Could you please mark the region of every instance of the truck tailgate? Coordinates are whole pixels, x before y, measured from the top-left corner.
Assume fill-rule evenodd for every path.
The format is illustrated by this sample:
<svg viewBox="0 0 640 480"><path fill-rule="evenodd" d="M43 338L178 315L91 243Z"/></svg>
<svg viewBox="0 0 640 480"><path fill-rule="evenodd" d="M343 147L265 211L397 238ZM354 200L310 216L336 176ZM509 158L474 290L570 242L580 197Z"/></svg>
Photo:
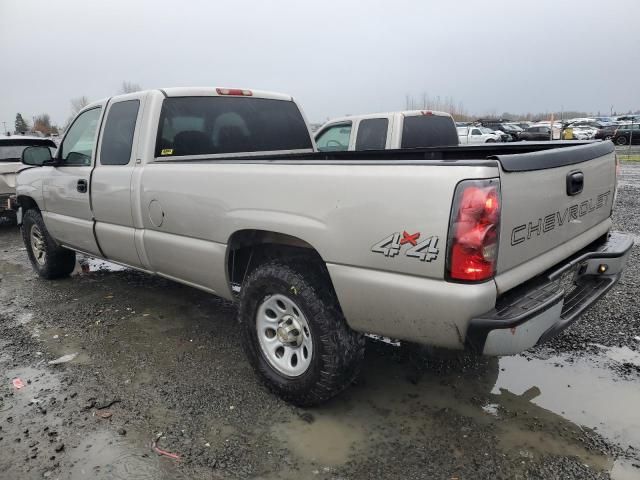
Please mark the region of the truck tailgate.
<svg viewBox="0 0 640 480"><path fill-rule="evenodd" d="M500 285L500 275L530 261L531 267L523 271L523 280L550 267L540 260L541 256L556 249L562 249L565 258L595 239L586 233L606 221L611 214L616 182L616 170L615 149L609 141L537 152L494 157L501 162L501 181L502 215L496 282L500 291L516 286L512 275L507 285ZM582 236L585 241L574 241ZM558 257L546 254L545 258Z"/></svg>

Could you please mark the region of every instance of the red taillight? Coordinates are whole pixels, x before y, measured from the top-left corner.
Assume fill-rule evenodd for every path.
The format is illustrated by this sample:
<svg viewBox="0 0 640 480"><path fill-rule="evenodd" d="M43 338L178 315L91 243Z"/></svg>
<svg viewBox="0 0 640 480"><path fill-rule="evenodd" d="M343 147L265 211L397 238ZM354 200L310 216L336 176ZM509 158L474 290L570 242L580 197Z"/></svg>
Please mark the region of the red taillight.
<svg viewBox="0 0 640 480"><path fill-rule="evenodd" d="M469 281L482 281L492 277L495 273L498 247L500 216L500 191L498 178L487 180L470 180L461 182L457 187L455 192L449 231L447 265L449 277L454 280Z"/></svg>
<svg viewBox="0 0 640 480"><path fill-rule="evenodd" d="M238 89L220 88L216 88L216 92L220 95L231 96L252 96L252 90Z"/></svg>

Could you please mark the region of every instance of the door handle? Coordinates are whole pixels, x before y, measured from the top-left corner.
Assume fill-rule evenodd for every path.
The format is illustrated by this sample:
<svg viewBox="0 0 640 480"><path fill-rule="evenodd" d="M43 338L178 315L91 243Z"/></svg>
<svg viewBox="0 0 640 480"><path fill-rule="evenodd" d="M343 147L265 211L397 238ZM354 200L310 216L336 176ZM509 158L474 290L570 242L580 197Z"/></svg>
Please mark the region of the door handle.
<svg viewBox="0 0 640 480"><path fill-rule="evenodd" d="M87 191L87 180L83 179L79 179L77 183L77 191L80 193L86 193Z"/></svg>

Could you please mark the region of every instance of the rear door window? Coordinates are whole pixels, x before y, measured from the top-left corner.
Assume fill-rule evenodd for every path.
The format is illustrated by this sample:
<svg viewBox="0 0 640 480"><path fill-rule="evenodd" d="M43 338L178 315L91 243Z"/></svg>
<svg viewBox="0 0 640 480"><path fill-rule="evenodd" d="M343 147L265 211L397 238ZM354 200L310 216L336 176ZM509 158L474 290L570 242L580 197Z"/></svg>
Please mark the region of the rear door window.
<svg viewBox="0 0 640 480"><path fill-rule="evenodd" d="M351 134L352 126L350 122L337 124L324 129L316 138L317 147L319 151L344 151L348 150Z"/></svg>
<svg viewBox="0 0 640 480"><path fill-rule="evenodd" d="M156 148L156 157L172 156L253 152L312 149L311 139L305 121L296 104L291 101L241 97L173 97L164 99L160 120Z"/></svg>
<svg viewBox="0 0 640 480"><path fill-rule="evenodd" d="M387 136L388 124L388 119L384 118L377 118L375 119L368 119L360 121L357 132L355 150L380 150L385 149Z"/></svg>
<svg viewBox="0 0 640 480"><path fill-rule="evenodd" d="M402 137L402 148L411 148L458 145L459 141L455 125L451 117L439 115L417 115L404 117Z"/></svg>
<svg viewBox="0 0 640 480"><path fill-rule="evenodd" d="M127 165L130 160L133 141L137 117L140 103L139 100L129 100L116 103L111 106L108 113L103 135L100 153L100 165Z"/></svg>

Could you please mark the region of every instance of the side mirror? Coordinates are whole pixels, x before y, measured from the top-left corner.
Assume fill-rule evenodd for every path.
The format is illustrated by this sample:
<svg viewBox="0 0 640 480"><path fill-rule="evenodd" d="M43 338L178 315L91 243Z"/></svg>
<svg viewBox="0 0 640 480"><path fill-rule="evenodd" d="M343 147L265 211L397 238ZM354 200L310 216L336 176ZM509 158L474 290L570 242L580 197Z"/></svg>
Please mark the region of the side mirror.
<svg viewBox="0 0 640 480"><path fill-rule="evenodd" d="M53 162L51 151L48 146L31 146L24 149L21 156L21 162L26 165L35 166L41 166L47 162Z"/></svg>

